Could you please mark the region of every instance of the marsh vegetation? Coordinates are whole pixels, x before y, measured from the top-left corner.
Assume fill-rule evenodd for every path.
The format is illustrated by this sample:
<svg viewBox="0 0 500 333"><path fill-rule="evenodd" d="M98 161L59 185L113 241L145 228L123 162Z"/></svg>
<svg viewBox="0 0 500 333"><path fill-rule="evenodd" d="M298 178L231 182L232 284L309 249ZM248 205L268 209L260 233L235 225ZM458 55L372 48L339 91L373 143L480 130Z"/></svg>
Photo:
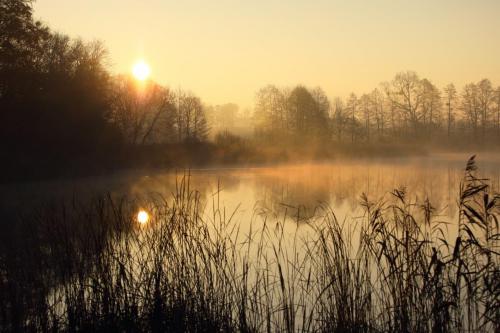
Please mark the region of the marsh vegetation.
<svg viewBox="0 0 500 333"><path fill-rule="evenodd" d="M331 208L325 205L310 219L296 223L291 219L257 214L246 226L218 204L218 194L207 205L186 177L180 178L171 196L125 197L101 196L82 202L76 198L19 214L19 219L3 226L0 257L1 277L2 329L8 331L28 330L43 331L233 331L416 332L496 331L499 327L500 266L498 230L499 199L486 180L478 177L473 157L467 165L458 196L457 229L449 229L435 217L435 209L428 200L414 201L403 188L391 191L392 200L372 201L365 195L360 197L359 204L365 214L355 219L339 219ZM147 224L136 223L138 210L148 211L151 217Z"/></svg>

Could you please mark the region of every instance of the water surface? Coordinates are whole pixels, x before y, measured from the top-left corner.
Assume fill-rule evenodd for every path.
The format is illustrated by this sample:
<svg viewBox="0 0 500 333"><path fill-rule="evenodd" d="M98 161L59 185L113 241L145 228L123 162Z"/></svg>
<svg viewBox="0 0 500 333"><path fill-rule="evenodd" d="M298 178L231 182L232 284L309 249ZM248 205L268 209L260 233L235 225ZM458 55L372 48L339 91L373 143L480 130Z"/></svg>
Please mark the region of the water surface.
<svg viewBox="0 0 500 333"><path fill-rule="evenodd" d="M463 177L465 164L470 154L436 154L417 158L391 158L364 160L335 161L327 163L304 163L246 168L217 168L182 170L121 172L107 177L92 177L75 180L53 181L4 185L0 188L3 208L7 210L19 210L42 201L56 201L61 198L79 198L108 193L117 196L146 197L150 195L162 196L169 200L183 178L189 179L189 188L199 192L202 200L209 210L216 206L224 208L228 216L233 214L242 224L261 213L278 217L286 216L294 221L302 221L318 213L318 208L328 206L342 219L360 215L359 205L361 193L365 193L371 201L391 200L390 192L397 188L405 188L410 200L420 202L427 197L435 208L435 214L447 220L456 217L460 182ZM494 191L500 187L500 155L480 154L477 158L480 176L490 179Z"/></svg>

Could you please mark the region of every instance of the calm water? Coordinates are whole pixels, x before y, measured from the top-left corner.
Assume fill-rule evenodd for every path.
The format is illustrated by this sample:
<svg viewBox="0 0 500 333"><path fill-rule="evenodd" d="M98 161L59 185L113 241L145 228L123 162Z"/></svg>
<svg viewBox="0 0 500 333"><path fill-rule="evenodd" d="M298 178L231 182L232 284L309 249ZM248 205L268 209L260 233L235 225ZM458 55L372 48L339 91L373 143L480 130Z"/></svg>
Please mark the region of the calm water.
<svg viewBox="0 0 500 333"><path fill-rule="evenodd" d="M418 158L406 158L371 160L338 161L329 163L295 164L268 167L240 168L197 169L189 171L190 188L199 191L204 202L209 210L215 205L225 208L227 215L234 213L234 217L243 223L258 214L263 213L279 217L284 216L296 220L302 220L315 214L317 208L326 205L330 206L339 218L353 217L360 213L359 209L360 195L365 192L370 200L390 200L390 192L396 188L405 187L411 200L421 200L428 197L436 210L436 214L446 219L452 219L456 214L456 205L459 187L468 155L462 154L442 154ZM44 200L56 200L61 197L75 196L82 197L107 192L117 195L145 196L158 194L168 198L175 192L176 184L188 172L182 171L131 172L116 174L110 177L88 178L70 181L42 182L18 185L7 185L0 188L3 209L18 210ZM477 159L480 175L490 179L494 189L500 188L500 154L478 154Z"/></svg>
<svg viewBox="0 0 500 333"><path fill-rule="evenodd" d="M171 198L183 176L189 178L190 189L198 191L203 201L208 220L215 207L222 207L221 211L237 225L242 227L238 236L242 244L255 224L266 220L283 220L283 239L271 237L270 241L283 244L284 253L306 258L307 252L302 243L295 243L296 236L306 240L311 229L302 222L315 222L314 216L322 216L321 207L328 206L334 211L338 219L345 220L349 223L344 231L348 233L356 228L356 223L350 223L363 214L359 204L361 194L365 192L371 201L382 200L390 202L392 189L405 187L410 200L417 201L428 197L435 209L435 219L452 222L456 219L459 188L468 156L447 154L417 158L339 161L329 163L295 164L268 167L203 169L175 172L169 171L120 173L109 177L89 178L69 181L43 182L0 186L1 214L15 214L47 201L57 202L62 198L68 199L74 196L78 199L106 193L116 196L124 195L146 199L150 196ZM478 155L479 176L490 179L494 191L500 188L500 155ZM132 238L132 262L147 263L149 251L141 251ZM56 286L50 293L51 300L64 300L64 287ZM257 245L248 250L241 245L248 258L257 258L260 250ZM132 266L130 275L141 277L142 266ZM353 234L351 249L354 255L359 239L359 234ZM64 302L53 305L61 316L65 314ZM454 238L456 226L452 225L448 230L451 242ZM146 239L149 233L136 233L139 241ZM274 258L270 245L262 251L269 252L269 258ZM288 283L299 283L290 277L286 277ZM305 299L306 304L312 305L314 300ZM239 261L235 267L240 271L242 266ZM150 231L155 232L155 228L145 228ZM121 240L115 243L119 249ZM263 267L272 270L277 267ZM300 248L294 253L297 244Z"/></svg>

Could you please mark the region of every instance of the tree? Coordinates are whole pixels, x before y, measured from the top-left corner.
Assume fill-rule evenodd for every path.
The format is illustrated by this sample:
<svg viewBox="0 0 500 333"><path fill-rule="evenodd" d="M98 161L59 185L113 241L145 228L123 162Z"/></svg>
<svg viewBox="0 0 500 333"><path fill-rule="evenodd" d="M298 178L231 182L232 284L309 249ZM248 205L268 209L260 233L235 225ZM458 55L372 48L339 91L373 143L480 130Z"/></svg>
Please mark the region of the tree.
<svg viewBox="0 0 500 333"><path fill-rule="evenodd" d="M455 115L454 112L457 95L457 92L455 86L451 83L444 88L447 111L447 135L448 139L450 139L452 124Z"/></svg>
<svg viewBox="0 0 500 333"><path fill-rule="evenodd" d="M173 137L174 109L174 96L169 90L158 85L150 81L140 85L134 79L129 76L119 76L115 78L112 100L112 114L109 120L117 124L126 140L133 145L142 145L150 143L163 143L171 141Z"/></svg>
<svg viewBox="0 0 500 333"><path fill-rule="evenodd" d="M49 154L61 159L97 151L119 140L117 132L107 121L109 110L108 90L109 82L109 75L105 67L106 51L100 42L86 43L80 40L72 40L66 36L52 33L40 23L33 20L30 1L1 1L0 22L1 29L0 36L0 104L2 111L0 117L2 144L9 142L4 151L26 156Z"/></svg>
<svg viewBox="0 0 500 333"><path fill-rule="evenodd" d="M289 134L290 128L290 124L286 107L286 100L287 98L285 92L272 85L268 85L257 92L255 110L256 124L257 128L267 134L282 136Z"/></svg>
<svg viewBox="0 0 500 333"><path fill-rule="evenodd" d="M27 0L0 0L0 95L3 101L8 98L13 98L17 95L25 93L25 88L27 84L32 86L38 83L37 69L39 66L39 60L44 53L44 46L45 42L50 36L49 30L41 22L33 20L31 1Z"/></svg>
<svg viewBox="0 0 500 333"><path fill-rule="evenodd" d="M392 84L388 82L382 82L381 86L384 92L384 104L388 111L388 127L391 129L390 134L393 138L401 136L402 120L402 114L398 108L396 104L395 98L393 96L394 93L392 89Z"/></svg>
<svg viewBox="0 0 500 333"><path fill-rule="evenodd" d="M208 125L204 108L200 98L190 93L179 90L176 97L177 102L175 112L176 116L174 117L175 121L174 127L177 129L177 137L179 142L188 141L205 141L208 135Z"/></svg>
<svg viewBox="0 0 500 333"><path fill-rule="evenodd" d="M438 88L434 85L427 79L423 79L421 82L422 95L421 112L423 120L423 127L428 133L427 137L431 138L436 130L439 126L441 122L441 94Z"/></svg>
<svg viewBox="0 0 500 333"><path fill-rule="evenodd" d="M351 94L347 103L347 108L350 115L351 142L354 143L355 141L356 123L356 119L358 104L359 103L356 94L352 93Z"/></svg>
<svg viewBox="0 0 500 333"><path fill-rule="evenodd" d="M404 72L398 73L393 80L387 93L388 98L392 101L395 107L403 114L405 123L409 123L413 131L413 136L417 138L420 120L422 119L421 111L422 95L422 87L421 82L418 76L415 72L408 71Z"/></svg>
<svg viewBox="0 0 500 333"><path fill-rule="evenodd" d="M479 105L478 96L478 87L473 83L469 83L464 87L462 95L462 100L461 107L465 117L466 124L471 129L474 139L477 139L478 135L478 130L481 113Z"/></svg>
<svg viewBox="0 0 500 333"><path fill-rule="evenodd" d="M332 117L333 123L332 129L336 135L338 143L342 142L342 136L345 130L345 128L349 121L348 111L345 107L344 103L341 98L338 97L334 99L333 113Z"/></svg>
<svg viewBox="0 0 500 333"><path fill-rule="evenodd" d="M359 102L360 110L365 124L364 125L364 129L367 141L370 141L370 134L371 120L372 106L372 102L370 97L368 94L364 94L360 97Z"/></svg>
<svg viewBox="0 0 500 333"><path fill-rule="evenodd" d="M491 82L487 79L482 79L477 85L477 96L480 110L480 114L482 135L483 139L485 139L487 130L488 122L490 116L491 110L491 105L493 101L494 93Z"/></svg>
<svg viewBox="0 0 500 333"><path fill-rule="evenodd" d="M58 170L70 170L75 167L84 168L89 164L98 164L110 163L112 159L111 151L116 152L123 142L115 123L110 122L110 76L106 67L106 50L99 41L87 42L51 32L47 27L32 18L31 1L19 0L0 0L0 110L0 153L2 160L7 162L3 164L4 174L25 172L38 175L57 174Z"/></svg>
<svg viewBox="0 0 500 333"><path fill-rule="evenodd" d="M374 89L370 95L370 99L372 104L372 109L374 110L376 126L377 130L377 136L380 141L384 136L384 132L386 121L384 106L384 98L382 94L378 89Z"/></svg>
<svg viewBox="0 0 500 333"><path fill-rule="evenodd" d="M315 103L315 107L313 112L314 124L313 126L314 130L314 135L320 138L325 138L329 129L327 125L328 124L327 120L329 116L330 110L330 102L324 91L319 87L317 87L311 91L311 94Z"/></svg>
<svg viewBox="0 0 500 333"><path fill-rule="evenodd" d="M193 138L198 141L206 141L208 137L209 131L210 130L208 124L206 117L206 113L200 99L197 98L195 110L193 120Z"/></svg>
<svg viewBox="0 0 500 333"><path fill-rule="evenodd" d="M329 104L323 92L319 90L316 91L317 99L315 99L311 92L306 88L302 86L298 86L293 89L288 97L287 102L288 117L290 120L290 128L295 139L317 139L322 137L326 131L327 116Z"/></svg>

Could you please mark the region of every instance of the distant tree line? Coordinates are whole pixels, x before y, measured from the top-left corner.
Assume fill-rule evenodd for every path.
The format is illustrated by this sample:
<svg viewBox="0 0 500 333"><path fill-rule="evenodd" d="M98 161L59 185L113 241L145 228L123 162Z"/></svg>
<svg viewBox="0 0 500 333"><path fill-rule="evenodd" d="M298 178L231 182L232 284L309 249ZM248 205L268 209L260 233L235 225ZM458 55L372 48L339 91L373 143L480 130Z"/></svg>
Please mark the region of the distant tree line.
<svg viewBox="0 0 500 333"><path fill-rule="evenodd" d="M286 139L301 140L306 138L311 139L325 139L329 133L328 121L329 117L330 103L324 92L319 88L311 91L302 86L298 86L293 89L278 89L277 87L270 85L258 91L254 113L256 126L256 135L268 140L279 139Z"/></svg>
<svg viewBox="0 0 500 333"><path fill-rule="evenodd" d="M214 139L217 134L227 132L245 137L249 137L252 135L253 121L250 108L241 109L236 103L226 103L213 106L207 106L206 111L207 119L210 129L211 139Z"/></svg>
<svg viewBox="0 0 500 333"><path fill-rule="evenodd" d="M269 140L287 140L302 142L306 140L325 140L343 143L378 142L422 142L439 144L464 142L475 143L500 142L500 87L494 88L490 80L484 79L476 83L469 83L459 92L452 83L441 90L427 79L422 79L413 71L398 73L391 82L382 83L381 87L359 97L353 93L346 99L336 98L331 102L320 88L310 90L302 86L280 89L273 85L266 86L257 92L255 107L255 129L257 137L264 137Z"/></svg>

